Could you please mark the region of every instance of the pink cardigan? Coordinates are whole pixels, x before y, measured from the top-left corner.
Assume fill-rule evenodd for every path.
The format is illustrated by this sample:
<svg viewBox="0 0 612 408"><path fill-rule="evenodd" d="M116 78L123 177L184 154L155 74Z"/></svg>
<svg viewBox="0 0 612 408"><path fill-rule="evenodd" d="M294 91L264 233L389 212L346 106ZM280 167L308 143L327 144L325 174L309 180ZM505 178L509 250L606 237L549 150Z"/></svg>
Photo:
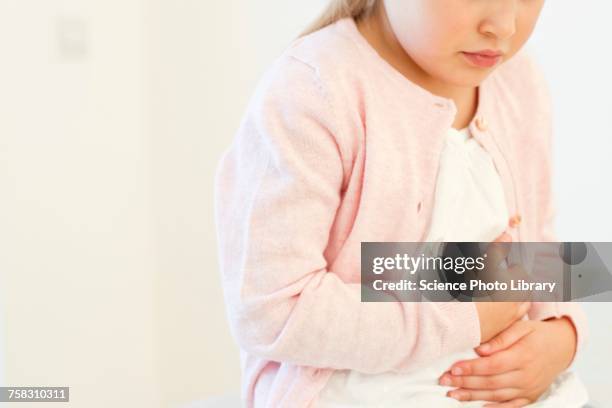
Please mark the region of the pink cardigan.
<svg viewBox="0 0 612 408"><path fill-rule="evenodd" d="M243 398L248 407L311 407L334 369L352 369L370 373L390 371L401 372L444 355L477 346L480 342L479 319L473 303L360 303L360 242L365 241L423 241L430 219L440 152L457 110L453 102L415 85L386 63L360 34L352 20L346 19L294 42L266 74L254 96L231 147L224 153L217 170L215 189L215 211L221 270L231 329L241 349L243 376ZM551 104L543 77L523 51L494 71L480 87L480 105L469 130L491 155L502 179L510 214L520 213L524 220L512 238L516 241L554 241L554 207L551 190ZM587 322L578 304L566 303L535 303L529 318L534 320L568 315L577 327L579 350L584 345Z"/></svg>

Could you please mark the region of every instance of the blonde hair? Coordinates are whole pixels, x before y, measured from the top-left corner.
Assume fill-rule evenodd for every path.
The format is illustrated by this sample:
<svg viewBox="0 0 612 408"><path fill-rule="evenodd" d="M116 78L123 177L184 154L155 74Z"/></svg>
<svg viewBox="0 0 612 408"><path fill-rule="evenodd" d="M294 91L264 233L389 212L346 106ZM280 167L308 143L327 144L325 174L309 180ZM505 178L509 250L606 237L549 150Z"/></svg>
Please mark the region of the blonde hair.
<svg viewBox="0 0 612 408"><path fill-rule="evenodd" d="M351 17L357 21L371 13L378 0L331 0L329 5L327 7L321 14L300 36L304 36L330 25L343 18Z"/></svg>

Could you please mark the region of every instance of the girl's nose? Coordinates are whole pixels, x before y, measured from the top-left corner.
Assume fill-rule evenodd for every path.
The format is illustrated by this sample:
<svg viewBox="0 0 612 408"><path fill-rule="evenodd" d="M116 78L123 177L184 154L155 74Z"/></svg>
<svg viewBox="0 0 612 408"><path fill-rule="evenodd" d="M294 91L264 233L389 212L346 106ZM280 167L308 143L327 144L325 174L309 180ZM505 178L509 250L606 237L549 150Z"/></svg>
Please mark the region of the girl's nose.
<svg viewBox="0 0 612 408"><path fill-rule="evenodd" d="M479 32L489 36L493 36L500 40L504 40L512 37L516 31L517 9L517 0L501 0L497 1L490 1L490 11L481 24Z"/></svg>

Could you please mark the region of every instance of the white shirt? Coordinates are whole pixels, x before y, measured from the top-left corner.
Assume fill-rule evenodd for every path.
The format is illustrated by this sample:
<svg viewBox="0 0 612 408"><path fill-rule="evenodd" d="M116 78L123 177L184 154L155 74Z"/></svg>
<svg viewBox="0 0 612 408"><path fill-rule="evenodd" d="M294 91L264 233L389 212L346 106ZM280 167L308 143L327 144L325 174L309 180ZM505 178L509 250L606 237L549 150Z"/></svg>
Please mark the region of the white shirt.
<svg viewBox="0 0 612 408"><path fill-rule="evenodd" d="M506 204L505 196L499 175L490 156L470 134L468 128L458 130L451 128L448 132L446 144L442 152L436 184L434 206L426 242L491 242L506 230L510 216ZM473 349L442 357L425 367L406 373L366 374L351 370L336 370L320 394L316 406L322 408L359 407L419 407L454 408L481 407L486 403L482 401L462 402L446 397L446 392L455 388L438 385L438 378L457 361L479 357ZM561 374L538 402L529 407L549 408L558 407L578 408L587 403L586 389L572 372Z"/></svg>

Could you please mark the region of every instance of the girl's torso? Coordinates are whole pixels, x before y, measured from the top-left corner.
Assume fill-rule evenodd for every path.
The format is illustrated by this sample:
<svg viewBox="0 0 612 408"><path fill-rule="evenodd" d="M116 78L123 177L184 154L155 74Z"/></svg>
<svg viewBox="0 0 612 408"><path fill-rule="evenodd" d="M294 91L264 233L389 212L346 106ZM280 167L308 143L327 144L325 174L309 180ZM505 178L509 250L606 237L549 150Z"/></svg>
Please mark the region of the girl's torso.
<svg viewBox="0 0 612 408"><path fill-rule="evenodd" d="M494 164L487 152L472 138L467 128L459 131L449 128L445 147L441 154L431 221L425 242L490 242L505 231L510 217L506 204L503 188ZM445 396L453 387L438 385L438 378L457 361L478 358L474 350L470 349L439 358L430 364L405 373L365 374L350 370L340 370L334 372L319 397L317 406L321 408L362 407L405 407L407 403L412 407L466 408L483 406L486 401L460 402ZM587 403L587 395L584 387L573 373L566 373L558 378L536 406L542 408L578 408Z"/></svg>

